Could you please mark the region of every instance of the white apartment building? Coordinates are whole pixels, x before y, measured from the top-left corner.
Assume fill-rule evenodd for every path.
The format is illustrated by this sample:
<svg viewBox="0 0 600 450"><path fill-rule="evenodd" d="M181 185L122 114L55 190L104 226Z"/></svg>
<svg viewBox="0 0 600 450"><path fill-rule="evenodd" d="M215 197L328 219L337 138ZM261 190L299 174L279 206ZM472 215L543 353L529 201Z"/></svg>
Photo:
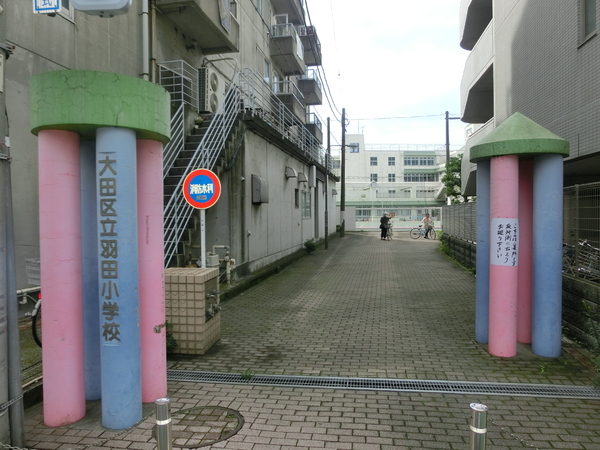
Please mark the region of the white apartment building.
<svg viewBox="0 0 600 450"><path fill-rule="evenodd" d="M408 222L420 221L427 212L438 222L441 220L441 208L446 202L442 181L446 163L446 151L443 145L366 144L363 134L347 134L346 138L345 157L345 207L356 208L356 221L378 221L383 213L387 212L395 216L394 221L399 226L412 226ZM340 158L334 161L334 170L339 173ZM459 150L452 149L450 157L460 154ZM341 194L341 182L337 182L336 191ZM336 201L340 204L339 194Z"/></svg>
<svg viewBox="0 0 600 450"><path fill-rule="evenodd" d="M598 34L600 21L598 0L462 0L460 12L460 46L470 53L465 65L461 87L462 121L478 126L466 142L462 178L464 195L476 195L475 176L476 167L469 162L469 150L513 114L519 112L570 143L570 154L564 161L564 186L600 181L600 127L597 122L600 115L600 79L597 68L600 63L600 38Z"/></svg>

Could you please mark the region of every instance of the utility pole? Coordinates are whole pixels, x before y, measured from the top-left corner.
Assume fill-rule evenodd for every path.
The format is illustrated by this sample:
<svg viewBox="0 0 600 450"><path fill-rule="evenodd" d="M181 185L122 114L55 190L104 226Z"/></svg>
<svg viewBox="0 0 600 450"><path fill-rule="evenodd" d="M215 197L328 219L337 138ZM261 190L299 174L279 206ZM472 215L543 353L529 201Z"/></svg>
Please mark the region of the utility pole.
<svg viewBox="0 0 600 450"><path fill-rule="evenodd" d="M341 159L341 195L340 218L341 220L340 237L345 237L345 135L346 127L345 108L342 108L342 126Z"/></svg>
<svg viewBox="0 0 600 450"><path fill-rule="evenodd" d="M325 165L326 170L325 189L326 194L325 199L325 243L324 245L325 249L328 249L328 213L329 183L329 175L330 171L329 167L330 161L330 119L331 118L327 117L327 145Z"/></svg>
<svg viewBox="0 0 600 450"><path fill-rule="evenodd" d="M446 134L446 171L448 171L450 157L450 153L449 132L449 120L450 120L448 111L446 111L445 114L445 122L446 126L445 130Z"/></svg>
<svg viewBox="0 0 600 450"><path fill-rule="evenodd" d="M10 144L5 102L5 65L14 47L6 42L7 0L0 0L0 191L4 206L0 214L2 218L0 241L0 279L2 279L2 306L6 312L6 330L1 330L5 336L2 351L6 357L7 365L2 374L2 387L1 398L8 403L8 419L5 414L0 421L0 442L10 442L13 447L24 447L24 414L22 396L22 382L20 362L20 344L18 324L18 305L16 295L16 287L14 233L12 210L12 194L10 174ZM10 435L10 441L6 439Z"/></svg>
<svg viewBox="0 0 600 450"><path fill-rule="evenodd" d="M449 128L449 120L461 119L459 118L461 117L449 117L449 113L447 110L445 113L445 120L446 128L445 126L446 138L446 174L449 174L450 152ZM450 197L447 197L447 204L450 204L451 200Z"/></svg>

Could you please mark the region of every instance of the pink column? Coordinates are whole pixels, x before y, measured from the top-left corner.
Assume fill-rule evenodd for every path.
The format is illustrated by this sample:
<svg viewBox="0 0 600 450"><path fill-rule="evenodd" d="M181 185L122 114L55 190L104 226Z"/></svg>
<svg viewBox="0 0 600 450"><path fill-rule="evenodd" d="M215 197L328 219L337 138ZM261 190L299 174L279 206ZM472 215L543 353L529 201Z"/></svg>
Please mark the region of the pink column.
<svg viewBox="0 0 600 450"><path fill-rule="evenodd" d="M86 410L84 372L81 241L79 135L73 132L56 130L43 130L38 133L39 172L39 206L41 286L43 297L43 343L42 354L44 382L43 386L44 422L47 426L56 427L71 424L83 418Z"/></svg>
<svg viewBox="0 0 600 450"><path fill-rule="evenodd" d="M519 266L518 287L517 320L517 342L531 344L532 334L532 286L533 280L532 276L533 246L533 160L520 161L519 174L519 239L518 268Z"/></svg>
<svg viewBox="0 0 600 450"><path fill-rule="evenodd" d="M490 206L491 223L490 244L490 265L489 352L495 356L508 357L515 356L517 352L517 294L518 272L518 251L519 157L514 155L491 157Z"/></svg>
<svg viewBox="0 0 600 450"><path fill-rule="evenodd" d="M139 264L140 315L142 402L152 402L167 395L165 328L164 264L163 211L163 188L162 143L152 140L137 140L138 171L137 176L138 202L138 242Z"/></svg>

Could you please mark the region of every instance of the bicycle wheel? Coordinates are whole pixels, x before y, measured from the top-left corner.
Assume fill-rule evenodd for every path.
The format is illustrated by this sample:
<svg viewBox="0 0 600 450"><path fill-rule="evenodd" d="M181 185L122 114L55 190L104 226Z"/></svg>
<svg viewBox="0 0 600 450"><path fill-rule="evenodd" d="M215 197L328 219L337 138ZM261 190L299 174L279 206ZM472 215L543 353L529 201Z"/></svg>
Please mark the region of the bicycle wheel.
<svg viewBox="0 0 600 450"><path fill-rule="evenodd" d="M435 240L436 238L436 233L434 229L433 229L429 230L428 238L429 237L431 239Z"/></svg>
<svg viewBox="0 0 600 450"><path fill-rule="evenodd" d="M410 232L410 237L413 239L418 239L421 235L421 229L419 228L412 228Z"/></svg>
<svg viewBox="0 0 600 450"><path fill-rule="evenodd" d="M32 332L33 338L36 343L39 347L42 347L42 329L41 331L42 321L41 304L37 307L37 311L32 316Z"/></svg>

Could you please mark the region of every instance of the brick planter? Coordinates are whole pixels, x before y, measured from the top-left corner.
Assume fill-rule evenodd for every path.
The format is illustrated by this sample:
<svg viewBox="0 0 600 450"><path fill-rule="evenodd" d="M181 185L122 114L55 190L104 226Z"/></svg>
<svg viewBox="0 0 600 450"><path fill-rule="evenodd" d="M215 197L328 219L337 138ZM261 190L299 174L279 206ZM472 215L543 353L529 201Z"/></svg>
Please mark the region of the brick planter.
<svg viewBox="0 0 600 450"><path fill-rule="evenodd" d="M218 268L203 269L199 268L170 268L165 270L165 283L166 317L168 322L173 325L171 331L178 345L172 353L183 354L205 354L220 338L220 311L211 317L209 311L219 304L218 280L219 272Z"/></svg>

